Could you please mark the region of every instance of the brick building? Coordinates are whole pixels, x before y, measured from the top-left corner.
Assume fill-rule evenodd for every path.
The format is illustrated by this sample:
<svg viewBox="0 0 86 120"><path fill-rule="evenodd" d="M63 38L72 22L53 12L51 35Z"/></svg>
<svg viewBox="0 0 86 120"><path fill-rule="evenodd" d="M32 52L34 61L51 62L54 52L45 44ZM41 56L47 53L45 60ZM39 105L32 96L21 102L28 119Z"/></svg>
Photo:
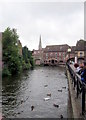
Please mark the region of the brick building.
<svg viewBox="0 0 86 120"><path fill-rule="evenodd" d="M84 59L85 55L85 50L86 46L84 45L86 45L86 41L84 40L79 40L78 42L77 40L76 46L75 53L78 58L83 57Z"/></svg>
<svg viewBox="0 0 86 120"><path fill-rule="evenodd" d="M83 58L85 57L86 41L82 40L77 41L76 46L70 46L66 44L60 45L49 45L44 48L42 48L41 37L40 35L40 38L38 50L33 50L33 56L35 60L36 65L44 64L45 65L54 65L65 64L67 60L72 58L74 61L75 56L82 59Z"/></svg>
<svg viewBox="0 0 86 120"><path fill-rule="evenodd" d="M46 48L44 50L43 58L45 66L46 65L49 64L47 65L52 65L65 64L66 60L66 51L68 50L69 46L66 44L62 45L54 45L46 46Z"/></svg>
<svg viewBox="0 0 86 120"><path fill-rule="evenodd" d="M45 65L52 65L65 64L66 60L66 53L69 47L67 44L61 45L53 45L47 46L44 48L42 48L41 37L40 35L39 45L38 50L33 50L33 54L32 54L35 61L35 64L38 65L44 64Z"/></svg>
<svg viewBox="0 0 86 120"><path fill-rule="evenodd" d="M69 58L70 59L75 57L75 52L76 46L70 46L66 52L66 62Z"/></svg>

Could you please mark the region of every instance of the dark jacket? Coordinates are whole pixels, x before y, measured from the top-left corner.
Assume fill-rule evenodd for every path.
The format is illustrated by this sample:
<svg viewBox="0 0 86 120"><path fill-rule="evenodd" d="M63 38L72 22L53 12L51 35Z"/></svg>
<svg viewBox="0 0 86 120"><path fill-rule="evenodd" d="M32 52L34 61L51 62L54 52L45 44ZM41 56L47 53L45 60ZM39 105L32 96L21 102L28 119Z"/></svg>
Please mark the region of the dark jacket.
<svg viewBox="0 0 86 120"><path fill-rule="evenodd" d="M81 78L82 82L86 83L86 69L84 69L81 74Z"/></svg>

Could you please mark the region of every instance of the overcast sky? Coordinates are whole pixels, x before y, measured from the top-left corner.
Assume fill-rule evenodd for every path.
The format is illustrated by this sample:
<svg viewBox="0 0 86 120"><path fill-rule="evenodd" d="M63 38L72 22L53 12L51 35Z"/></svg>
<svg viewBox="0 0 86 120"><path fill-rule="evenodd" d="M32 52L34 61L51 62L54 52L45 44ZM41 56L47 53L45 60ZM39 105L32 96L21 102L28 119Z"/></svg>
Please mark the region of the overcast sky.
<svg viewBox="0 0 86 120"><path fill-rule="evenodd" d="M39 39L39 38L41 34L42 42L42 46L44 47L47 45L57 45L62 44L75 45L78 39L84 39L84 3L82 2L41 2L28 2L22 1L24 2L9 2L5 3L5 2L0 3L0 31L4 31L7 27L14 28L16 28L19 36L19 38L23 46L26 45L30 50L34 49L38 49Z"/></svg>

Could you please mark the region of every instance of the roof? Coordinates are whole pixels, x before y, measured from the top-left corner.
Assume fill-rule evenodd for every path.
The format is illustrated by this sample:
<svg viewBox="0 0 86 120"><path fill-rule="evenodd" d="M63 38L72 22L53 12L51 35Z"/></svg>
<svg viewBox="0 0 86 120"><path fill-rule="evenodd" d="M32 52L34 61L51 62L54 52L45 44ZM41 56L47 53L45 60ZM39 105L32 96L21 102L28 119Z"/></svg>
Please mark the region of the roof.
<svg viewBox="0 0 86 120"><path fill-rule="evenodd" d="M43 51L46 52L66 52L69 47L67 44L62 44L64 45L52 45L46 46L45 50Z"/></svg>
<svg viewBox="0 0 86 120"><path fill-rule="evenodd" d="M77 40L76 47L76 51L84 51L84 50L86 46L86 41L84 40L79 40L78 42Z"/></svg>
<svg viewBox="0 0 86 120"><path fill-rule="evenodd" d="M76 47L77 46L71 46L71 53L75 53Z"/></svg>

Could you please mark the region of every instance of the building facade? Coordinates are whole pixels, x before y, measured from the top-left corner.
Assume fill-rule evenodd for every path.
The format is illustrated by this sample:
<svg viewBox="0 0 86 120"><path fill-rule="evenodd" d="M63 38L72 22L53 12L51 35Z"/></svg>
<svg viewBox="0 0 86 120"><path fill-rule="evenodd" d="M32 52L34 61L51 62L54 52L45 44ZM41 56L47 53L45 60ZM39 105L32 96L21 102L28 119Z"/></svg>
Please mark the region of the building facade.
<svg viewBox="0 0 86 120"><path fill-rule="evenodd" d="M42 48L41 37L40 35L39 45L38 46L38 50L33 50L33 54L32 54L35 61L36 66L37 65L42 65L40 64L47 65L52 65L65 64L66 62L66 53L69 47L67 44L61 45L53 45L47 46L44 48Z"/></svg>
<svg viewBox="0 0 86 120"><path fill-rule="evenodd" d="M73 59L73 61L75 57L80 58L81 58L81 59L85 57L85 47L86 41L82 40L77 41L76 46L70 46L66 44L60 45L49 45L44 48L42 48L41 37L40 37L38 50L33 50L33 56L35 60L35 64L38 65L42 65L40 64L47 65L60 65L60 64L62 65L66 63L68 59Z"/></svg>
<svg viewBox="0 0 86 120"><path fill-rule="evenodd" d="M68 50L66 52L66 61L69 59L75 58L75 52L76 46L69 46Z"/></svg>
<svg viewBox="0 0 86 120"><path fill-rule="evenodd" d="M42 47L41 37L40 35L39 43L38 50L34 50L33 48L33 52L32 55L35 61L36 66L37 65L39 65L43 64L43 55L44 49Z"/></svg>
<svg viewBox="0 0 86 120"><path fill-rule="evenodd" d="M69 47L67 44L63 44L65 45L56 45L46 46L46 48L44 50L43 59L44 61L44 65L54 65L65 64L66 62L66 52Z"/></svg>
<svg viewBox="0 0 86 120"><path fill-rule="evenodd" d="M85 56L85 47L86 41L82 40L78 40L80 41L77 41L76 46L75 53L78 58L84 58Z"/></svg>

